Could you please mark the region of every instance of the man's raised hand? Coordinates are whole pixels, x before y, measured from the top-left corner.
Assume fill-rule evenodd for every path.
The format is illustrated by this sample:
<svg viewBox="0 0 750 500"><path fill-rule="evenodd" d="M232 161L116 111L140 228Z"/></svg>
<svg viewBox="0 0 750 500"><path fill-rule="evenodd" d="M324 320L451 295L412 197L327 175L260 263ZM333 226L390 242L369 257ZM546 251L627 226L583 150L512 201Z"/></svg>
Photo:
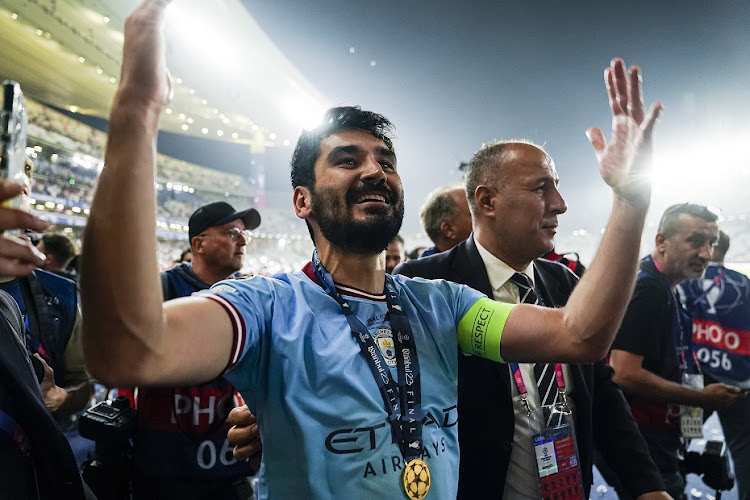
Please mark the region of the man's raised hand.
<svg viewBox="0 0 750 500"><path fill-rule="evenodd" d="M130 105L156 106L159 111L168 104L173 92L171 80L167 71L164 36L165 10L172 0L144 0L125 21L125 28L121 81L118 93L120 98L126 98Z"/></svg>
<svg viewBox="0 0 750 500"><path fill-rule="evenodd" d="M643 104L640 69L636 66L631 66L627 72L623 60L615 57L604 74L612 116L612 132L609 142L606 142L600 129L594 128L587 129L587 135L594 148L602 177L616 194L629 201L647 206L650 200L651 186L650 175L651 161L651 138L654 125L662 109L662 105L658 103L653 104L646 114Z"/></svg>

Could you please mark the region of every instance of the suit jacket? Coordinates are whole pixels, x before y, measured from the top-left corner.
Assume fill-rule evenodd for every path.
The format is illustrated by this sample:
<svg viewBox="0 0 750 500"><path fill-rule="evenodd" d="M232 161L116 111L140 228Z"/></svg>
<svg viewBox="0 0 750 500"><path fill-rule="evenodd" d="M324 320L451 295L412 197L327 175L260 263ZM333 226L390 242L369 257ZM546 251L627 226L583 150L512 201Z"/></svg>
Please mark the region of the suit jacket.
<svg viewBox="0 0 750 500"><path fill-rule="evenodd" d="M460 469L458 498L472 499L498 496L498 492L503 492L513 444L514 418L510 377L507 365L472 356L459 356L458 367ZM649 491L665 490L660 474L650 457L646 443L640 434L622 392L612 379L613 369L603 361L595 363L569 364L574 389L572 399L575 405L576 430L582 477L587 499L592 482L593 451L595 444L633 497ZM485 267L472 236L451 250L422 259L408 261L395 268L394 273L430 279L444 279L469 286L493 298L493 293ZM537 259L534 263L536 289L549 307L563 307L577 281L576 276L561 264Z"/></svg>

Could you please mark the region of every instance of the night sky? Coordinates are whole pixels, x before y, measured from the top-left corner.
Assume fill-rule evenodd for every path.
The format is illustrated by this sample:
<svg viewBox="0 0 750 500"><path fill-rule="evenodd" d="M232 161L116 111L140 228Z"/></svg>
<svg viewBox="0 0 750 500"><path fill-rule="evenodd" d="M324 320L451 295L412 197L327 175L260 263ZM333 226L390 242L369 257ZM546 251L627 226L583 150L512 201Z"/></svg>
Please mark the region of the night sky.
<svg viewBox="0 0 750 500"><path fill-rule="evenodd" d="M672 152L731 139L739 169L750 167L744 147L750 136L750 1L631 1L420 2L415 0L369 2L320 0L314 2L242 0L248 10L287 57L333 104L358 104L386 115L396 124L399 165L407 200L406 232L420 231L417 213L425 194L439 185L460 179L457 163L468 160L483 142L505 138L526 138L543 144L555 159L569 210L561 219L560 239L579 227L598 234L609 208L609 193L597 174L594 154L583 132L590 126L600 126L608 136L610 118L602 76L603 69L615 55L642 67L647 104L660 99L666 108L656 134L656 157L675 157ZM694 193L671 186L670 175L684 176L678 166L657 164L661 172L650 219L656 218L666 205L690 194L693 201L722 202L730 212L748 208L732 192L708 193L700 172ZM743 175L745 197L750 185L750 177ZM278 181L287 183L286 170ZM289 157L291 150L277 153Z"/></svg>

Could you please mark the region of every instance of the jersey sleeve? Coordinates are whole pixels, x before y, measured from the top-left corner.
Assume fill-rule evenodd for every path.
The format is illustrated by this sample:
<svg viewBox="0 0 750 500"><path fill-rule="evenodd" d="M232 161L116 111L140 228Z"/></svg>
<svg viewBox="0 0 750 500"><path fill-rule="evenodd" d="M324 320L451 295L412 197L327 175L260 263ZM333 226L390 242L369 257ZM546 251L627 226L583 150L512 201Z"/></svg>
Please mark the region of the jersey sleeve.
<svg viewBox="0 0 750 500"><path fill-rule="evenodd" d="M260 277L238 280L229 280L217 283L208 290L199 294L216 302L224 308L233 325L233 343L230 358L223 374L239 390L252 386L256 381L256 375L263 372L263 367L259 366L260 360L258 348L266 336L270 334L273 309L277 299L277 291L271 279Z"/></svg>

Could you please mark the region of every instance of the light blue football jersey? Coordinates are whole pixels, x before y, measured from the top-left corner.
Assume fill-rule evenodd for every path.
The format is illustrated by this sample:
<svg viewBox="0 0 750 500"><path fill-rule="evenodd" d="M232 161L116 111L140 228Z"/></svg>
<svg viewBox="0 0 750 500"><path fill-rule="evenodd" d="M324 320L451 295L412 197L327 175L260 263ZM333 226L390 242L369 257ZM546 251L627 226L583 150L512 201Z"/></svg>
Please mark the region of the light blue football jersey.
<svg viewBox="0 0 750 500"><path fill-rule="evenodd" d="M392 439L387 414L376 383L338 303L303 272L285 275L282 280L259 277L245 280L220 282L206 294L223 305L232 318L236 332L236 348L226 377L240 392L258 419L264 448L257 495L259 499L316 498L406 498L402 484L403 459L399 447ZM456 331L458 323L475 302L485 296L468 287L441 280L433 281L396 276L392 278L414 334L421 374L424 458L430 469L432 483L428 498L455 499L457 490L459 455L457 428L457 357L459 353ZM384 296L354 296L339 288L358 318L368 328L397 379L394 350Z"/></svg>

